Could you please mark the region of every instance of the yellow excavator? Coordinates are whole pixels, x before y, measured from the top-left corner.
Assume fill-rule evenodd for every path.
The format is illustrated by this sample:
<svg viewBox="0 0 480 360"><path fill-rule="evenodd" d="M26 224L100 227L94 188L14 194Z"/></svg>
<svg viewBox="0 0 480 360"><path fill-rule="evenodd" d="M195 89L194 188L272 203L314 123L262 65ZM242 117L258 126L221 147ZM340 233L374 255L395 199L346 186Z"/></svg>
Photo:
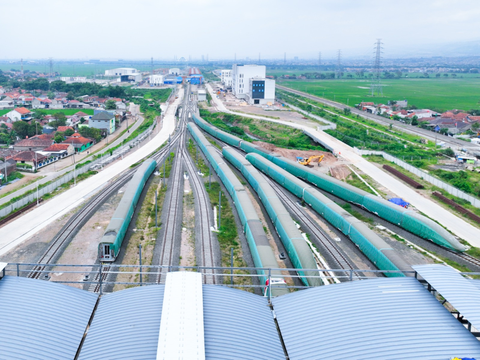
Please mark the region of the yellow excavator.
<svg viewBox="0 0 480 360"><path fill-rule="evenodd" d="M311 156L307 159L301 157L297 157L297 162L302 165L307 166L313 161L319 160L318 161L318 166L320 166L320 164L324 157L324 155L318 155L314 156Z"/></svg>

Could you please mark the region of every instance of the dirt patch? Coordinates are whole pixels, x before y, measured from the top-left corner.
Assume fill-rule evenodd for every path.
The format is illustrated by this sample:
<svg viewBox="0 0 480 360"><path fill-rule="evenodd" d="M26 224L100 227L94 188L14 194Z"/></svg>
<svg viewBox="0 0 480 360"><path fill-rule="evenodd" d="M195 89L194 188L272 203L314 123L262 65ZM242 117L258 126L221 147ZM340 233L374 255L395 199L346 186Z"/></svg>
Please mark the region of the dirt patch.
<svg viewBox="0 0 480 360"><path fill-rule="evenodd" d="M126 184L114 195L103 204L87 222L81 229L67 247L58 261L61 264L95 264L98 256L98 246L109 223L121 199L128 184ZM56 272L51 275L51 279L57 281L81 281L84 274L78 273L61 273L63 271L72 269L59 267L54 269ZM71 286L79 288L83 288L83 284L72 284ZM86 274L92 268L85 268Z"/></svg>
<svg viewBox="0 0 480 360"><path fill-rule="evenodd" d="M318 156L325 155L321 163L321 166L331 166L337 163L337 159L332 153L316 150L303 150L287 149L278 147L272 144L259 141L254 141L253 143L265 149L276 153L288 159L293 161L297 161L297 157L307 158L311 156ZM317 166L317 162L312 162L315 168Z"/></svg>
<svg viewBox="0 0 480 360"><path fill-rule="evenodd" d="M340 166L331 167L330 170L331 176L339 180L344 181L350 176L353 176L351 171L347 166L343 165L338 165Z"/></svg>
<svg viewBox="0 0 480 360"><path fill-rule="evenodd" d="M195 216L194 199L190 183L187 179L184 182L183 214L183 224L181 236L180 261L180 266L196 266L195 251Z"/></svg>

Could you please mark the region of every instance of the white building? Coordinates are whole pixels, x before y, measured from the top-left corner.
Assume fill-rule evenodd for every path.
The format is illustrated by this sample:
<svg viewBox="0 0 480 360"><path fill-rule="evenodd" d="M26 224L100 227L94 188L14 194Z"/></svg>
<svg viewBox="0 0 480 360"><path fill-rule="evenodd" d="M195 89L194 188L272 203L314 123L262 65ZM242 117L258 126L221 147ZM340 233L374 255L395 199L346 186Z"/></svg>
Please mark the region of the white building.
<svg viewBox="0 0 480 360"><path fill-rule="evenodd" d="M206 91L203 89L198 89L197 92L197 99L200 103L201 101L205 101L207 100Z"/></svg>
<svg viewBox="0 0 480 360"><path fill-rule="evenodd" d="M117 69L105 70L105 76L113 76L132 75L140 72L137 69L133 68L115 68Z"/></svg>
<svg viewBox="0 0 480 360"><path fill-rule="evenodd" d="M250 105L266 105L274 103L275 95L275 80L270 79L266 79L266 67L262 65L238 65L234 64L232 68L231 79L232 77L232 91L235 96L240 99L245 99Z"/></svg>
<svg viewBox="0 0 480 360"><path fill-rule="evenodd" d="M245 100L251 105L273 105L275 98L275 80L271 79L261 78L251 78L248 85L248 92L246 93Z"/></svg>
<svg viewBox="0 0 480 360"><path fill-rule="evenodd" d="M181 72L179 68L170 68L168 74L171 75L181 75Z"/></svg>
<svg viewBox="0 0 480 360"><path fill-rule="evenodd" d="M150 75L149 80L149 84L153 86L157 86L165 84L164 83L164 75Z"/></svg>
<svg viewBox="0 0 480 360"><path fill-rule="evenodd" d="M60 80L69 83L85 83L87 82L87 78L85 77L61 77Z"/></svg>
<svg viewBox="0 0 480 360"><path fill-rule="evenodd" d="M262 65L240 65L234 64L232 68L232 91L235 96L240 99L245 99L249 89L250 78L265 78L266 74L266 67Z"/></svg>
<svg viewBox="0 0 480 360"><path fill-rule="evenodd" d="M232 70L226 69L224 69L220 71L220 75L221 81L225 88L231 88L232 86Z"/></svg>

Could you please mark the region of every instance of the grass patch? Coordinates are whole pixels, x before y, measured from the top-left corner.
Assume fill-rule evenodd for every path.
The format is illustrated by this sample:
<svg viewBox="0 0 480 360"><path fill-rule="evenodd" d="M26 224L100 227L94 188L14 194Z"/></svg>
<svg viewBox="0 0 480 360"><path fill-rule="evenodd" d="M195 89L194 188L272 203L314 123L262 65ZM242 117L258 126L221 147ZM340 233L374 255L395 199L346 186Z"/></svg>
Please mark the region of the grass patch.
<svg viewBox="0 0 480 360"><path fill-rule="evenodd" d="M21 179L25 176L20 172L18 171L14 171L8 175L8 182L10 182L17 179ZM5 179L4 180L5 182Z"/></svg>
<svg viewBox="0 0 480 360"><path fill-rule="evenodd" d="M209 174L209 167L202 158L199 153L201 152L201 151L198 146L196 146L194 141L191 139L189 139L187 147L189 153L194 161L196 161L196 166L197 168L202 174L207 175Z"/></svg>
<svg viewBox="0 0 480 360"><path fill-rule="evenodd" d="M371 225L375 224L374 223L374 221L372 218L365 216L357 211L353 210L351 204L347 203L342 204L344 205L337 204L341 207L348 212L353 216L362 221Z"/></svg>
<svg viewBox="0 0 480 360"><path fill-rule="evenodd" d="M167 178L169 177L173 165L175 154L174 152L170 152L169 156L166 158L164 164L159 169L159 171L162 175L162 177Z"/></svg>
<svg viewBox="0 0 480 360"><path fill-rule="evenodd" d="M371 194L376 195L372 190L370 187L369 187L354 174L350 174L346 179L346 182L351 185L356 187L367 192Z"/></svg>

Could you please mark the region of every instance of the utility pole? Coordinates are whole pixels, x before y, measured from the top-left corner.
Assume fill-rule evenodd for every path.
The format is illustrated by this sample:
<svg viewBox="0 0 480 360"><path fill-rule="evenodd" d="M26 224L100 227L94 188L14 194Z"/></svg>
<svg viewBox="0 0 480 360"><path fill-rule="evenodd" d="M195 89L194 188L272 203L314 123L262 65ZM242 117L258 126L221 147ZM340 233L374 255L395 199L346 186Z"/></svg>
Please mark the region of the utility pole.
<svg viewBox="0 0 480 360"><path fill-rule="evenodd" d="M157 197L158 192L156 190L155 192L155 227L158 227L158 223L157 218L158 220L157 213L158 215L157 204Z"/></svg>
<svg viewBox="0 0 480 360"><path fill-rule="evenodd" d="M141 254L142 247L140 243L139 246L139 258L140 274L140 285L141 287L143 282L142 275L142 252Z"/></svg>
<svg viewBox="0 0 480 360"><path fill-rule="evenodd" d="M220 189L219 194L219 211L218 226L218 230L220 230L221 226L221 201L222 193Z"/></svg>
<svg viewBox="0 0 480 360"><path fill-rule="evenodd" d="M383 49L383 44L381 40L382 39L377 39L377 42L375 43L374 52L375 57L374 58L374 70L373 68L374 73L373 80L371 86L371 95L374 96L374 93L378 94L376 95L383 96L383 91L382 86L380 82L381 74L381 60Z"/></svg>

